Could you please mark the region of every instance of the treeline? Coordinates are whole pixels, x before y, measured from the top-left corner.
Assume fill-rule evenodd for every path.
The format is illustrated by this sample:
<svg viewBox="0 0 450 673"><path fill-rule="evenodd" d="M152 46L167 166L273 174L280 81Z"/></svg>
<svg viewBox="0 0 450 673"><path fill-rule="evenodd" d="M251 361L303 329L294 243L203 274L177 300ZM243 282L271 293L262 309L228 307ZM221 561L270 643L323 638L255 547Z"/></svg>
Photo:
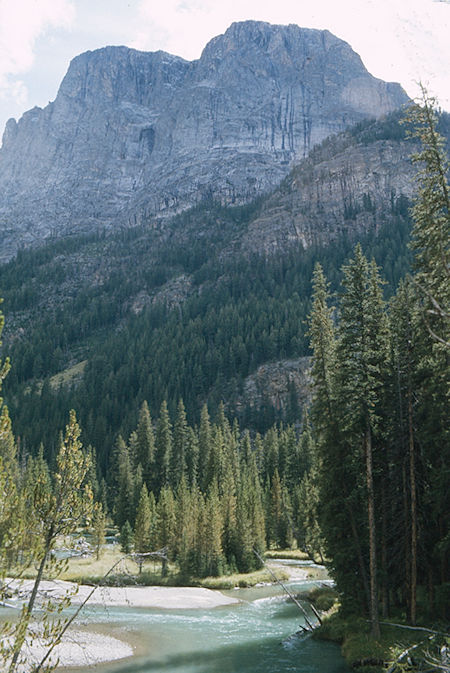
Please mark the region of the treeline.
<svg viewBox="0 0 450 673"><path fill-rule="evenodd" d="M450 300L449 263L450 223L448 168L442 140L437 133L432 110L428 104L412 112L412 121L423 148L416 158L422 166L414 211L413 249L415 254L415 275L402 282L389 303L383 299L382 284L375 261L369 262L358 245L353 258L343 268L342 282L336 308L321 267L316 266L310 327L315 391L311 415L318 455L319 520L328 559L341 594L343 612L370 615L373 634L379 636L379 614L406 613L410 623L415 624L419 614L448 619L450 577L449 496L450 435L449 428Z"/></svg>
<svg viewBox="0 0 450 673"><path fill-rule="evenodd" d="M303 326L310 307L310 280L315 260L319 259L334 290L338 287L341 266L351 253L355 239L345 235L328 246L296 247L270 258L244 255L239 244L251 221L265 205L263 197L246 206L226 207L209 200L165 223L120 230L112 235L74 236L36 249L20 251L16 259L0 267L0 292L8 318L6 348L14 364L4 391L13 416L16 433L26 448L34 453L41 442L45 443L47 460L52 461L57 449L55 438L65 423L70 408L77 408L86 443L94 445L104 471L117 433L127 436L136 423L139 407L145 399L152 409L158 409L165 398L173 415L179 398L184 399L190 423L198 422L200 410L205 400L213 414L223 399L232 415L237 407L241 424L263 432L276 422L294 423L298 412L295 404L277 410L265 401L257 408L240 400L244 379L266 361L300 357L310 353ZM377 221L377 229L359 237L365 251L384 267L388 296L410 267L406 246L410 225L407 198L392 192L388 222ZM405 136L396 113L385 119L365 122L346 134L329 139L312 152L332 152L328 144L364 142ZM66 381L59 390L52 376L82 362L87 362L84 372ZM369 194L364 196L364 209L370 211L373 205ZM448 127L444 114L441 123Z"/></svg>
<svg viewBox="0 0 450 673"><path fill-rule="evenodd" d="M113 281L80 294L58 310L56 316L37 316L29 340L17 339L9 350L14 366L6 383L6 397L13 416L16 433L29 450L35 451L43 441L49 462L57 448L52 438L63 427L70 409L77 409L86 443L95 446L102 471L107 469L111 448L119 431L127 438L137 421L138 411L144 400L155 410L166 398L171 414L175 414L178 399L184 399L189 422L198 423L201 406L206 401L213 414L224 399L232 416L246 377L267 361L300 357L309 353L304 322L310 309L310 283L315 259L320 259L334 287L338 286L341 265L351 252L353 242L342 237L331 247L292 250L273 258L206 259L192 280L189 295L177 306L173 307L161 301L145 308L137 315L126 313L121 308L126 288L142 281L126 279L127 268L119 265ZM407 216L394 216L395 227L387 226L364 237L364 248L386 267L389 280L388 293L392 293L399 280L409 269L407 246L410 225ZM269 405L254 409L242 405L239 419L242 425L264 432L276 422L295 423L299 411L294 405L277 411ZM70 348L77 349L79 359L88 358L82 379L55 389L45 372L59 371ZM80 344L80 334L86 334L87 352ZM120 329L113 328L120 316Z"/></svg>
<svg viewBox="0 0 450 673"><path fill-rule="evenodd" d="M311 478L315 468L315 454L308 417L300 436L292 426L271 428L266 434L251 437L248 431L241 432L237 420L230 424L221 406L216 422L211 422L206 405L202 410L199 426L192 427L187 422L184 406L181 400L173 424L164 401L158 419L153 423L146 402L142 405L137 426L126 442L118 436L107 481L99 473L92 447L83 450L79 441L80 429L72 411L65 437L61 437L53 467L49 466L43 455L42 445L36 457L18 451L7 407L2 409L0 441L0 483L2 487L0 521L0 574L35 561L47 543L46 559L74 517L78 525L89 525L97 553L104 542L107 516L119 528L123 552L142 554L165 548L169 560L177 565L181 575L187 578L251 571L260 567L259 556L268 548L287 548L295 545L308 552L311 558L322 557L322 540L317 524L318 493ZM75 515L75 508L84 490L87 498L82 514ZM52 510L66 512L53 530L51 523ZM78 478L79 493L71 493L64 480L71 483ZM37 522L33 534L29 533L27 518ZM62 470L68 457L68 446L72 452L70 467ZM58 491L64 486L64 498ZM163 574L168 569L164 561Z"/></svg>
<svg viewBox="0 0 450 673"><path fill-rule="evenodd" d="M199 426L192 427L187 422L184 406L180 400L173 424L164 401L157 422L153 424L147 404L142 405L137 426L126 444L120 436L115 447L111 481L105 503L120 530L124 548L143 553L161 548L168 548L169 559L178 563L182 575L199 577L234 572L249 572L261 565L254 551L261 553L268 547L283 548L296 544L309 551L312 557L321 551L319 533L308 528L308 519L317 502L307 485L314 458L310 429L307 421L299 438L293 427L273 427L263 436L258 434L252 439L248 431L242 433L236 420L231 426L221 406L216 422L211 422L206 405L202 410ZM104 486L96 490L100 500L105 498Z"/></svg>

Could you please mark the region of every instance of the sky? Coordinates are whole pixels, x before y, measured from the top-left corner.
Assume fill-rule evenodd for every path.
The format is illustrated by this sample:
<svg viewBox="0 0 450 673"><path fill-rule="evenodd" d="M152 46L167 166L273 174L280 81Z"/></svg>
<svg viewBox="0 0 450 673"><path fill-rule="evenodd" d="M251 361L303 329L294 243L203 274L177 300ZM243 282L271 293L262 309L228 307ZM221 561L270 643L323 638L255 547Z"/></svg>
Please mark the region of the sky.
<svg viewBox="0 0 450 673"><path fill-rule="evenodd" d="M232 22L252 19L281 24L294 23L303 27L326 29L348 42L361 57L370 73L385 80L400 82L411 97L418 96L418 81L422 82L443 108L450 112L450 0L0 0L0 138L8 117L19 119L22 114L36 105L43 107L53 100L71 59L80 53L109 45L124 45L146 51L164 50L190 60L197 59L207 42L213 37L224 32Z"/></svg>

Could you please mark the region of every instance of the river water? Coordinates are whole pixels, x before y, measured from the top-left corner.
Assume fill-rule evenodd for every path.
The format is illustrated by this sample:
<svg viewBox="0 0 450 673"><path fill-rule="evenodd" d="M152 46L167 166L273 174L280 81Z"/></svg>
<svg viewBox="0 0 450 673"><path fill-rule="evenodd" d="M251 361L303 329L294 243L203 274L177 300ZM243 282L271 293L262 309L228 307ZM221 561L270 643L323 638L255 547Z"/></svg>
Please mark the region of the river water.
<svg viewBox="0 0 450 673"><path fill-rule="evenodd" d="M83 614L83 623L130 642L136 647L136 654L133 658L95 668L103 673L344 673L349 670L340 654L338 647L333 644L314 640L310 637L294 635L305 622L300 609L283 594L278 586L265 586L227 592L243 601L238 604L206 610L154 610L129 608L87 609ZM297 581L287 583L292 592L304 591L311 583Z"/></svg>

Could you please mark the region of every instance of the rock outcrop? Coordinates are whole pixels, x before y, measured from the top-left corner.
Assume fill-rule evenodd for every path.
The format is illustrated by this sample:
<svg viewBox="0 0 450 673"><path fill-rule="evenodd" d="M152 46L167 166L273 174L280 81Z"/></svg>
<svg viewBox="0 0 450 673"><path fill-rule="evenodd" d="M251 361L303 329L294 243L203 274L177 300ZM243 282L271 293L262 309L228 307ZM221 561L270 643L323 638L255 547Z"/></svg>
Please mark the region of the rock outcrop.
<svg viewBox="0 0 450 673"><path fill-rule="evenodd" d="M322 146L319 152L301 162L281 185L264 203L261 214L250 223L242 242L242 247L249 255L258 252L267 255L285 251L291 246L300 244L305 248L329 243L345 233L353 239L370 230L378 230L383 224L392 223L398 214L407 215L408 206L414 194L416 170L410 159L414 147L413 143L384 139L373 142L368 146L354 142L346 144L341 148ZM337 138L329 145L338 145L343 138Z"/></svg>
<svg viewBox="0 0 450 673"><path fill-rule="evenodd" d="M328 32L251 21L235 24L207 45L198 61L190 62L163 52L145 53L122 47L108 47L75 57L52 104L26 112L17 124L13 119L7 123L0 152L0 259L8 259L20 245L30 245L47 237L134 224L182 210L211 195L227 203L243 202L274 187L316 143L364 118L381 116L404 104L408 98L399 85L386 83L371 76L350 46Z"/></svg>

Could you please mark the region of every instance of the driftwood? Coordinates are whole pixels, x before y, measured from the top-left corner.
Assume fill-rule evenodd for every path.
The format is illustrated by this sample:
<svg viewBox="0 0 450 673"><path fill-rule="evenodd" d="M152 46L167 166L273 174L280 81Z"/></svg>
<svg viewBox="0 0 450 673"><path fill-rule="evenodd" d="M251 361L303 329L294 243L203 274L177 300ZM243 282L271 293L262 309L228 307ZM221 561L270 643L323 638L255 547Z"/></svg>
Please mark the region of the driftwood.
<svg viewBox="0 0 450 673"><path fill-rule="evenodd" d="M381 659L369 658L365 659L364 659L352 662L352 668L357 668L366 666L383 667L385 666L385 661Z"/></svg>
<svg viewBox="0 0 450 673"><path fill-rule="evenodd" d="M436 635L442 635L440 636L450 637L450 633L433 630L425 627L406 625L395 623L388 622L384 621L380 621L380 624L404 629L422 631Z"/></svg>
<svg viewBox="0 0 450 673"><path fill-rule="evenodd" d="M259 553L254 549L253 550L254 553L260 561L267 569L274 579L283 589L291 599L303 613L305 620L309 630L310 631L314 630L315 626L309 619L305 609L295 597L288 589L279 578L277 578L275 574L271 569L265 562ZM318 618L320 624L322 623L320 618L318 614L316 614L316 610L313 610Z"/></svg>
<svg viewBox="0 0 450 673"><path fill-rule="evenodd" d="M428 640L432 640L435 636L430 636L424 640L415 644L404 650L397 658L388 669L387 673L394 673L398 665L406 659L408 662L410 653L416 649L421 646Z"/></svg>

